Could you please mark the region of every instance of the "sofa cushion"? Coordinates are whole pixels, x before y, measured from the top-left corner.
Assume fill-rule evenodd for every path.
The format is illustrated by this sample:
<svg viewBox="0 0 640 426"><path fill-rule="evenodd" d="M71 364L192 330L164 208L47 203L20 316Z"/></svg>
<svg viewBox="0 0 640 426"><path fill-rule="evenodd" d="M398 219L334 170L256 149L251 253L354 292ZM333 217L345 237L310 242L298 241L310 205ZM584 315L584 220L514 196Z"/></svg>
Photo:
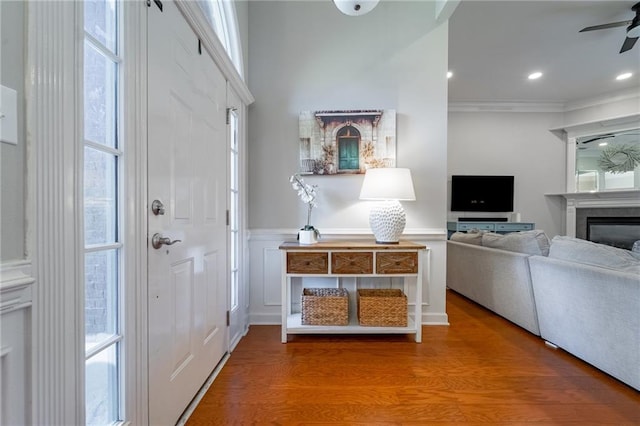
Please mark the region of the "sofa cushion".
<svg viewBox="0 0 640 426"><path fill-rule="evenodd" d="M552 239L549 257L616 270L624 272L628 272L640 274L640 256L630 251L602 244L592 242L581 239L564 236L556 236Z"/></svg>
<svg viewBox="0 0 640 426"><path fill-rule="evenodd" d="M532 255L538 255L547 256L549 252L549 240L544 231L540 230L515 232L507 234L488 233L482 234L482 245L487 247L522 253Z"/></svg>
<svg viewBox="0 0 640 426"><path fill-rule="evenodd" d="M483 233L476 231L470 231L466 232L456 232L451 235L450 240L459 242L477 245L482 245L482 237Z"/></svg>

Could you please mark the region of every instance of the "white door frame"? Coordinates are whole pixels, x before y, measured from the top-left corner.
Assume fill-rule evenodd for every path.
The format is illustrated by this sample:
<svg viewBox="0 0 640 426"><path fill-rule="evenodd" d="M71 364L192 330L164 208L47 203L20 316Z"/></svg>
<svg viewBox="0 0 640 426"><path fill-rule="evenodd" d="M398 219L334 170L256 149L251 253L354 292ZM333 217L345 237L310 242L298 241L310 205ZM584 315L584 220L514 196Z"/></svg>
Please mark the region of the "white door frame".
<svg viewBox="0 0 640 426"><path fill-rule="evenodd" d="M123 46L126 56L123 73L124 88L123 93L125 98L123 107L128 113L128 120L123 120L125 124L123 131L126 140L131 144L127 150L128 160L125 171L129 179L128 191L124 194L125 204L129 208L124 213L127 226L124 237L129 250L125 250L125 282L135 285L124 286L129 300L124 303L124 316L129 319L129 325L125 331L124 349L125 355L124 368L128 373L122 378L125 391L123 402L127 420L133 424L148 425L148 386L147 303L148 297L147 278L147 141L147 5L143 2L123 1Z"/></svg>

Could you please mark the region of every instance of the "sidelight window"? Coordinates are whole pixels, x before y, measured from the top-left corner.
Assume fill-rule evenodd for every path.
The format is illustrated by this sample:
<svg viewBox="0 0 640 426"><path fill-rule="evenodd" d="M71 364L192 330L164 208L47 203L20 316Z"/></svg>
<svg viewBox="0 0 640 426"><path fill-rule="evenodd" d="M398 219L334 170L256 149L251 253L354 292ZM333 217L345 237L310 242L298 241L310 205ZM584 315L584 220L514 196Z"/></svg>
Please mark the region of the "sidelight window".
<svg viewBox="0 0 640 426"><path fill-rule="evenodd" d="M84 200L84 319L85 341L85 422L89 425L110 424L121 420L121 382L122 336L121 307L123 266L122 257L121 195L123 150L120 136L120 88L121 59L119 31L120 13L118 0L84 0L83 112L84 136L84 167L83 172Z"/></svg>

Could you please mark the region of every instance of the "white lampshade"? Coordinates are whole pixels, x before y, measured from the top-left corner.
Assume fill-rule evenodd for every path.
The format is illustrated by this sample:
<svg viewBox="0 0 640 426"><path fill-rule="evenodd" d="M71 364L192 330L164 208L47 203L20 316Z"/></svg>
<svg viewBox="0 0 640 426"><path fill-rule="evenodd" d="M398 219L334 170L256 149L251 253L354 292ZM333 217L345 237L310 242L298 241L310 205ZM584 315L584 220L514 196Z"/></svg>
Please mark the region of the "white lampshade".
<svg viewBox="0 0 640 426"><path fill-rule="evenodd" d="M363 15L369 12L375 8L379 1L380 0L334 0L334 3L336 6L343 14L351 16L358 16Z"/></svg>
<svg viewBox="0 0 640 426"><path fill-rule="evenodd" d="M416 199L412 181L410 169L404 168L375 168L367 170L365 176L360 195L360 200L408 200L412 201Z"/></svg>
<svg viewBox="0 0 640 426"><path fill-rule="evenodd" d="M406 224L406 214L399 200L416 200L410 170L401 168L375 168L367 170L360 193L360 200L377 200L381 202L372 207L370 211L369 222L377 243L384 244L397 244Z"/></svg>

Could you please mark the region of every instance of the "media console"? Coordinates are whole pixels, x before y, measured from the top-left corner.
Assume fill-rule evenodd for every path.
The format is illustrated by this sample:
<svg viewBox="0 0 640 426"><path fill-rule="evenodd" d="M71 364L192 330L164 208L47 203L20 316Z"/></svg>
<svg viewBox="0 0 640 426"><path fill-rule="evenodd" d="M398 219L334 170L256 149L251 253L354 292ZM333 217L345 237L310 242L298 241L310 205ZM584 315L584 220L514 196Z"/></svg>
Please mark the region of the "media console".
<svg viewBox="0 0 640 426"><path fill-rule="evenodd" d="M475 229L482 231L494 232L504 234L512 232L526 231L535 229L535 223L519 222L489 221L484 222L476 221L464 222L466 221L458 221L454 222L447 222L448 237L450 237L453 232L466 232Z"/></svg>

